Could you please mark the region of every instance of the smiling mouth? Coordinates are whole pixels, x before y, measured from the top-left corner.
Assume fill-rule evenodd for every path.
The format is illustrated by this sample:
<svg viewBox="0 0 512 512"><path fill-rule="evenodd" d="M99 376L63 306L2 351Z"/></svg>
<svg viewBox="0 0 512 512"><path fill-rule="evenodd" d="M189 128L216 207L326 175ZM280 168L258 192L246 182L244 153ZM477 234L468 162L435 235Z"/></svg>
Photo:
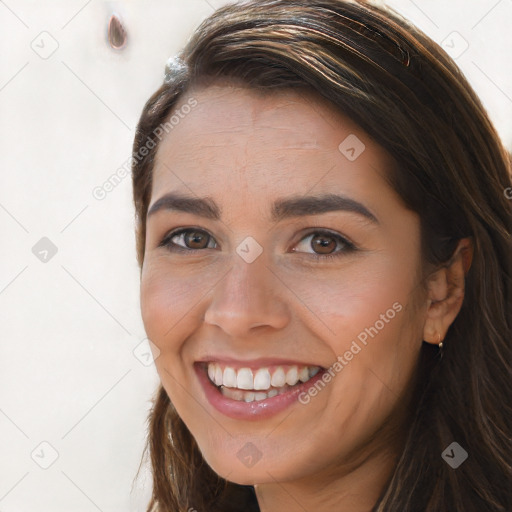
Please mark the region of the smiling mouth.
<svg viewBox="0 0 512 512"><path fill-rule="evenodd" d="M225 397L235 401L246 402L260 401L283 394L313 378L323 368L319 366L279 365L256 368L243 367L238 369L228 365L217 362L210 362L203 365L210 381Z"/></svg>

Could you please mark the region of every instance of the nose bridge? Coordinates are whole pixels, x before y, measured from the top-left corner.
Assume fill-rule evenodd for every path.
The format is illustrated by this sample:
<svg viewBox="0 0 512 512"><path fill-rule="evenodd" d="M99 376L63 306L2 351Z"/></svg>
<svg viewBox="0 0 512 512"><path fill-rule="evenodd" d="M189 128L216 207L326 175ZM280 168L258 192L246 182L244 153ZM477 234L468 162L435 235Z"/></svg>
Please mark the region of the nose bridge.
<svg viewBox="0 0 512 512"><path fill-rule="evenodd" d="M267 325L276 328L283 328L288 321L287 308L280 289L280 283L268 266L268 260L263 253L251 261L236 253L233 256L233 263L231 268L214 288L212 299L205 314L205 321L220 327L231 335L241 337L249 333L252 328ZM244 248L243 243L240 248Z"/></svg>

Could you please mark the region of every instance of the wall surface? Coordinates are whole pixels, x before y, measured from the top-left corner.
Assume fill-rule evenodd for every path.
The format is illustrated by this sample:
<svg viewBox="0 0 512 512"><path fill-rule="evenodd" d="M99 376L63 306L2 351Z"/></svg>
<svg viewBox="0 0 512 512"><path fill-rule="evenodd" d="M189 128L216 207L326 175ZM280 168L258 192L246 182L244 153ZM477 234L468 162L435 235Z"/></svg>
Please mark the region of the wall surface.
<svg viewBox="0 0 512 512"><path fill-rule="evenodd" d="M180 49L200 21L224 2L212 0L169 0L104 2L98 0L48 1L0 0L0 329L0 508L1 512L70 511L76 512L145 510L151 480L144 469L132 488L144 444L146 418L158 379L148 348L139 309L138 272L135 256L130 179L128 175L109 191L103 185L129 158L136 123L144 102L162 81L165 61ZM512 145L512 76L510 67L512 0L495 0L391 0L387 3L405 15L450 52L479 94L509 149ZM107 20L114 11L119 14L127 30L128 42L124 50L112 50L106 39Z"/></svg>

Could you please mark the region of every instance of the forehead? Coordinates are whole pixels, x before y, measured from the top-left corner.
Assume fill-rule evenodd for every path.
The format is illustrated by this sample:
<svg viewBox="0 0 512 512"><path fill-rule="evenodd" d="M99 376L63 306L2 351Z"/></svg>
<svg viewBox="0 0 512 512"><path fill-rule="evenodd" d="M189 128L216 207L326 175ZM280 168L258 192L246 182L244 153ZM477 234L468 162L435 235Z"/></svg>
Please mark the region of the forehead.
<svg viewBox="0 0 512 512"><path fill-rule="evenodd" d="M230 85L216 85L205 88L192 90L183 97L174 110L175 123L158 147L153 174L152 202L160 194L174 189L200 195L252 191L281 196L285 193L305 193L314 188L313 193L343 192L355 193L362 187L368 189L385 186L383 175L392 163L391 156L349 118L338 111L326 100L308 91L280 90L264 93L245 87ZM195 105L190 110L182 107L187 103ZM356 151L355 158L353 153L345 153L353 147Z"/></svg>

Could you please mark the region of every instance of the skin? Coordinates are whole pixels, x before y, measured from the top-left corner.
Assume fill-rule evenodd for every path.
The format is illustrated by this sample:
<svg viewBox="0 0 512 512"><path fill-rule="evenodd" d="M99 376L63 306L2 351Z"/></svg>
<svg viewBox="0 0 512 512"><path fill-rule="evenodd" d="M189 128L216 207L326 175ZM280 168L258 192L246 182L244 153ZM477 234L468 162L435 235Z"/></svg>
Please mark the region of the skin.
<svg viewBox="0 0 512 512"><path fill-rule="evenodd" d="M394 160L358 126L313 93L280 91L265 95L240 86L223 83L190 91L181 104L193 96L199 104L161 141L155 164L150 205L171 190L214 199L223 213L219 222L188 213L161 210L148 218L145 254L141 278L141 310L146 331L155 346L155 364L164 387L209 465L222 477L240 484L254 484L262 512L293 510L348 510L355 512L370 510L391 475L404 435L408 399L422 342L439 343L462 306L465 273L469 267L471 251L469 240L462 240L450 264L435 271L423 262L420 249L420 222L417 214L406 209L401 200L384 179ZM306 406L298 402L277 415L261 421L240 421L223 416L208 403L193 368L193 363L214 353L241 359L280 357L330 367L364 329L374 325L395 302L403 307ZM354 212L338 211L270 222L270 206L276 198L339 192L365 205L378 218L376 223ZM178 254L158 245L169 232L182 227L200 229L211 235L208 247ZM353 242L357 250L349 253L331 237L331 248L322 252L310 243L315 229L329 230ZM349 161L337 147L349 134L355 134L366 146L356 161ZM264 250L250 265L236 253L237 246L251 235ZM250 469L240 462L236 453L250 441L261 453L261 459ZM339 257L315 261L313 254L337 253ZM172 240L186 250L182 236Z"/></svg>

